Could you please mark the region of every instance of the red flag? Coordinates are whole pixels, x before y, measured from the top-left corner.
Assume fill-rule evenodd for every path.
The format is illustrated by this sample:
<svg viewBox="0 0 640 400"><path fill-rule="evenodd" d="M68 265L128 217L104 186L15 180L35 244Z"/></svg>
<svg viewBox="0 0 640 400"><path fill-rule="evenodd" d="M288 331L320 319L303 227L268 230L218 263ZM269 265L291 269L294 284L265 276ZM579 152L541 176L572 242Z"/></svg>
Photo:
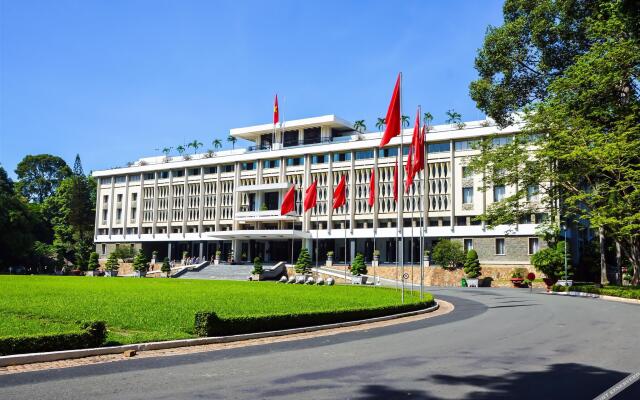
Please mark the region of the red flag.
<svg viewBox="0 0 640 400"><path fill-rule="evenodd" d="M415 152L413 170L414 174L424 169L424 162L425 158L424 150L425 136L426 132L425 125L423 125L420 133L418 137L417 143L415 147Z"/></svg>
<svg viewBox="0 0 640 400"><path fill-rule="evenodd" d="M334 192L333 197L333 209L336 209L346 204L346 184L345 175L342 175L339 183Z"/></svg>
<svg viewBox="0 0 640 400"><path fill-rule="evenodd" d="M394 167L393 186L393 191L394 201L398 202L398 181L397 183L398 177L398 163L396 160L396 163Z"/></svg>
<svg viewBox="0 0 640 400"><path fill-rule="evenodd" d="M285 195L283 201L281 205L281 215L285 215L289 213L294 211L295 207L295 185L293 185Z"/></svg>
<svg viewBox="0 0 640 400"><path fill-rule="evenodd" d="M409 149L408 159L405 168L407 175L407 180L405 186L405 193L407 193L413 181L416 171L414 167L414 158L417 158L416 155L419 151L418 146L418 142L420 134L420 115L418 109L416 117L414 128L411 145Z"/></svg>
<svg viewBox="0 0 640 400"><path fill-rule="evenodd" d="M401 76L399 73L397 80L385 119L386 126L385 131L378 147L384 147L394 137L400 135L400 122L401 118L400 107L400 88Z"/></svg>
<svg viewBox="0 0 640 400"><path fill-rule="evenodd" d="M304 212L308 211L310 209L315 207L316 206L317 196L317 181L314 181L311 186L308 187L305 193L304 204Z"/></svg>
<svg viewBox="0 0 640 400"><path fill-rule="evenodd" d="M371 172L370 181L369 194L368 203L370 207L373 207L375 203L375 171L373 168Z"/></svg>
<svg viewBox="0 0 640 400"><path fill-rule="evenodd" d="M273 123L274 125L278 123L279 121L279 115L278 98L276 93L275 99L273 111Z"/></svg>

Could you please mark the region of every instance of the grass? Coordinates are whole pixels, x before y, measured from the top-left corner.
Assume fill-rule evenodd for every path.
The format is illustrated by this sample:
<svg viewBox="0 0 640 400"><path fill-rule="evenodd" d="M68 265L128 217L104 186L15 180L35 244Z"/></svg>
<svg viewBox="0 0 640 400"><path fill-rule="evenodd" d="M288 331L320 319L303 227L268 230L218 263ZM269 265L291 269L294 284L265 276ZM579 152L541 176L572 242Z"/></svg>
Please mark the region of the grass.
<svg viewBox="0 0 640 400"><path fill-rule="evenodd" d="M601 288L598 288L591 284L586 285L582 284L570 286L569 291L581 292L612 296L633 299L640 299L640 286L624 286L608 285ZM567 287L555 285L553 289L554 291L563 292L567 291Z"/></svg>
<svg viewBox="0 0 640 400"><path fill-rule="evenodd" d="M197 280L32 276L6 276L0 276L0 337L35 334L71 332L76 329L76 321L102 320L106 322L109 331L107 340L109 344L120 344L194 337L194 316L196 311L213 311L222 317L242 315L276 315L316 311L348 310L400 304L400 294L394 289L353 286L338 286L334 287L278 284L270 282L210 281ZM408 302L418 302L418 295L409 293L405 297ZM426 300L432 299L431 295L427 295Z"/></svg>

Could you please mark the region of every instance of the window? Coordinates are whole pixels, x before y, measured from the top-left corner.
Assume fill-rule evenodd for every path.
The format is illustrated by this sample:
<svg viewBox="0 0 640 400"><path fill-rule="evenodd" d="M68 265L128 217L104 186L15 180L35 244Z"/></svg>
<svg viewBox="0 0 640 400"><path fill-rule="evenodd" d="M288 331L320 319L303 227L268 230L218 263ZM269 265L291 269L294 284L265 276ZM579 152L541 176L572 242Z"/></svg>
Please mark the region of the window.
<svg viewBox="0 0 640 400"><path fill-rule="evenodd" d="M117 222L120 222L122 215L122 209L117 209L116 212L116 218Z"/></svg>
<svg viewBox="0 0 640 400"><path fill-rule="evenodd" d="M106 224L107 222L107 216L108 210L104 209L102 211L102 224Z"/></svg>
<svg viewBox="0 0 640 400"><path fill-rule="evenodd" d="M172 171L172 177L183 177L184 175L184 170L176 170Z"/></svg>
<svg viewBox="0 0 640 400"><path fill-rule="evenodd" d="M101 244L101 254L105 255L106 253L106 244Z"/></svg>
<svg viewBox="0 0 640 400"><path fill-rule="evenodd" d="M465 178L469 178L473 176L473 173L472 173L470 168L466 166L463 166L462 169L462 177Z"/></svg>
<svg viewBox="0 0 640 400"><path fill-rule="evenodd" d="M216 174L217 172L217 168L216 166L212 166L205 169L205 173L208 174Z"/></svg>
<svg viewBox="0 0 640 400"><path fill-rule="evenodd" d="M433 153L446 152L450 151L450 143L448 142L443 142L439 143L434 143L428 144L427 151L429 153Z"/></svg>
<svg viewBox="0 0 640 400"><path fill-rule="evenodd" d="M192 168L188 170L189 177L190 176L195 176L200 175L201 171L200 168Z"/></svg>
<svg viewBox="0 0 640 400"><path fill-rule="evenodd" d="M503 185L497 185L499 186L494 186L493 191L493 200L494 202L498 202L503 200L505 196L505 186Z"/></svg>
<svg viewBox="0 0 640 400"><path fill-rule="evenodd" d="M132 182L136 182L140 180L140 175L130 175L129 177L129 181Z"/></svg>
<svg viewBox="0 0 640 400"><path fill-rule="evenodd" d="M115 179L115 183L125 183L126 180L126 176L116 176Z"/></svg>
<svg viewBox="0 0 640 400"><path fill-rule="evenodd" d="M100 181L101 185L106 185L111 183L111 178L101 178Z"/></svg>
<svg viewBox="0 0 640 400"><path fill-rule="evenodd" d="M355 155L355 159L358 160L369 159L373 158L373 151L371 150L363 150L361 151L356 151Z"/></svg>
<svg viewBox="0 0 640 400"><path fill-rule="evenodd" d="M349 152L342 152L340 153L334 153L333 156L333 162L341 162L350 161L351 159L351 153Z"/></svg>
<svg viewBox="0 0 640 400"><path fill-rule="evenodd" d="M159 179L168 179L169 177L169 171L160 171L159 176L160 174Z"/></svg>
<svg viewBox="0 0 640 400"><path fill-rule="evenodd" d="M465 216L457 216L456 219L456 226L466 226L467 224L467 217Z"/></svg>
<svg viewBox="0 0 640 400"><path fill-rule="evenodd" d="M527 188L527 200L530 201L538 201L538 195L539 189L538 185L529 185Z"/></svg>
<svg viewBox="0 0 640 400"><path fill-rule="evenodd" d="M287 158L287 166L299 166L304 165L304 157L295 157L291 158Z"/></svg>
<svg viewBox="0 0 640 400"><path fill-rule="evenodd" d="M105 206L108 202L109 195L108 197L108 195L104 195L103 198L103 203Z"/></svg>
<svg viewBox="0 0 640 400"><path fill-rule="evenodd" d="M328 159L328 156L324 154L319 154L321 155L313 155L312 158L312 164L322 164L327 163Z"/></svg>
<svg viewBox="0 0 640 400"><path fill-rule="evenodd" d="M464 246L464 252L467 253L468 251L473 249L473 239L463 239Z"/></svg>
<svg viewBox="0 0 640 400"><path fill-rule="evenodd" d="M472 204L473 202L473 188L471 187L466 187L462 189L462 194L463 204Z"/></svg>
<svg viewBox="0 0 640 400"><path fill-rule="evenodd" d="M133 223L136 219L137 209L136 207L132 207L131 210L131 214L130 218Z"/></svg>
<svg viewBox="0 0 640 400"><path fill-rule="evenodd" d="M256 165L255 164L254 162L242 162L241 165L241 170L255 170Z"/></svg>
<svg viewBox="0 0 640 400"><path fill-rule="evenodd" d="M155 174L153 173L145 173L144 175L144 179L147 180L153 180L155 178Z"/></svg>
<svg viewBox="0 0 640 400"><path fill-rule="evenodd" d="M398 153L398 149L396 148L385 148L383 149L379 149L378 154L380 158L391 157L396 157Z"/></svg>
<svg viewBox="0 0 640 400"><path fill-rule="evenodd" d="M495 251L496 255L505 255L505 239L503 238L496 238L495 245Z"/></svg>
<svg viewBox="0 0 640 400"><path fill-rule="evenodd" d="M118 194L117 197L117 202L120 203L122 202L123 195L122 194Z"/></svg>
<svg viewBox="0 0 640 400"><path fill-rule="evenodd" d="M221 168L221 172L226 173L233 172L234 170L234 165L232 164L226 164L219 167Z"/></svg>
<svg viewBox="0 0 640 400"><path fill-rule="evenodd" d="M138 194L134 192L134 193L131 194L131 200L133 201L137 201L137 196Z"/></svg>
<svg viewBox="0 0 640 400"><path fill-rule="evenodd" d="M280 165L280 160L278 159L275 159L271 160L264 160L263 163L263 168L267 169L270 168L278 168Z"/></svg>
<svg viewBox="0 0 640 400"><path fill-rule="evenodd" d="M536 253L539 249L539 241L537 237L533 238L529 238L528 241L528 254L531 255Z"/></svg>
<svg viewBox="0 0 640 400"><path fill-rule="evenodd" d="M492 139L492 145L496 147L503 146L508 144L512 142L512 137L510 136L499 136L501 137L496 137Z"/></svg>
<svg viewBox="0 0 640 400"><path fill-rule="evenodd" d="M460 141L456 141L455 144L455 150L457 151L461 151L472 150L479 144L478 140L462 140Z"/></svg>
<svg viewBox="0 0 640 400"><path fill-rule="evenodd" d="M410 147L409 145L405 145L407 146L403 146L403 155L406 156L408 155Z"/></svg>

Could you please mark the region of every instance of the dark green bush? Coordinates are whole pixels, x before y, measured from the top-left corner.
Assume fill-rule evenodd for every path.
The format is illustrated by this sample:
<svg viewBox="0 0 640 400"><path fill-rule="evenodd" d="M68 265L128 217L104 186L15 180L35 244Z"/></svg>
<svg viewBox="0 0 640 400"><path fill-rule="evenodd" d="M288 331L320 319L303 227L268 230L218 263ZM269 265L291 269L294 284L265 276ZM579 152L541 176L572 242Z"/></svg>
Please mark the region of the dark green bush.
<svg viewBox="0 0 640 400"><path fill-rule="evenodd" d="M5 355L66 350L81 349L101 346L105 340L107 332L105 323L101 321L80 323L79 330L77 333L72 333L10 337L0 338L0 355Z"/></svg>
<svg viewBox="0 0 640 400"><path fill-rule="evenodd" d="M356 276L359 275L366 275L367 273L367 267L365 262L364 255L360 253L357 253L351 265L350 272L351 270L352 275Z"/></svg>
<svg viewBox="0 0 640 400"><path fill-rule="evenodd" d="M474 249L470 249L467 253L463 268L467 278L473 279L479 277L481 274L481 268L477 253Z"/></svg>
<svg viewBox="0 0 640 400"><path fill-rule="evenodd" d="M393 314L418 310L431 306L435 302L431 301L358 310L340 310L325 312L279 315L220 317L214 312L201 311L195 314L195 333L199 336L221 336L280 330L336 323L379 317Z"/></svg>
<svg viewBox="0 0 640 400"><path fill-rule="evenodd" d="M633 299L640 299L640 287L609 286L598 288L593 285L574 285L569 288L570 291L576 292L593 293L591 294L605 295ZM568 288L558 285L553 285L552 290L556 292L566 292Z"/></svg>

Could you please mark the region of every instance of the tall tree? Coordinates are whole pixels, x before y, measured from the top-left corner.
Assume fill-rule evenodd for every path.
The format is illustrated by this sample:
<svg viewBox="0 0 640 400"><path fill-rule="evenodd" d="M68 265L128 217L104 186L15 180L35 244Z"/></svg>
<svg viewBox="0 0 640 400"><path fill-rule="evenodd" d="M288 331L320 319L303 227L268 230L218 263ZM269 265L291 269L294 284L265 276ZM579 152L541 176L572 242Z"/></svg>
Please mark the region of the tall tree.
<svg viewBox="0 0 640 400"><path fill-rule="evenodd" d="M366 130L365 120L356 120L354 124L354 129L359 132Z"/></svg>
<svg viewBox="0 0 640 400"><path fill-rule="evenodd" d="M16 190L29 200L37 203L41 203L55 192L57 188L64 179L72 175L72 171L63 159L59 157L47 154L42 154L38 155L27 155L17 166L15 172L18 178L16 185Z"/></svg>
<svg viewBox="0 0 640 400"><path fill-rule="evenodd" d="M227 141L231 143L232 145L232 149L235 149L235 143L237 142L237 138L233 136L228 136Z"/></svg>
<svg viewBox="0 0 640 400"><path fill-rule="evenodd" d="M217 149L222 147L222 141L219 139L214 139L212 142L214 149Z"/></svg>
<svg viewBox="0 0 640 400"><path fill-rule="evenodd" d="M524 0L508 0L504 7L504 26L490 28L476 59L476 65L480 78L471 84L470 91L478 106L503 127L514 121L513 111L522 112L525 124L524 133L511 144L498 147L488 142L481 144L481 155L471 162L470 168L486 173L485 185L508 184L518 188L515 193L491 207L483 217L492 223L516 222L516 218L526 216L533 202L528 197L532 185L541 196L539 201L552 209L559 204L565 216L587 224L617 241L634 266L634 284L640 280L640 169L640 102L638 87L640 76L640 42L638 38L639 15L637 3L623 0L604 0L584 2L565 0L529 2ZM606 283L605 262L600 264L602 281Z"/></svg>
<svg viewBox="0 0 640 400"><path fill-rule="evenodd" d="M375 123L376 128L382 131L386 123L385 118L378 117L377 120L376 125Z"/></svg>
<svg viewBox="0 0 640 400"><path fill-rule="evenodd" d="M76 176L84 176L83 168L82 167L81 160L79 154L76 154L75 161L74 159L73 174Z"/></svg>
<svg viewBox="0 0 640 400"><path fill-rule="evenodd" d="M193 140L192 142L188 143L187 147L190 147L194 149L194 155L197 151L197 149L203 146L203 143L202 143L197 140Z"/></svg>

